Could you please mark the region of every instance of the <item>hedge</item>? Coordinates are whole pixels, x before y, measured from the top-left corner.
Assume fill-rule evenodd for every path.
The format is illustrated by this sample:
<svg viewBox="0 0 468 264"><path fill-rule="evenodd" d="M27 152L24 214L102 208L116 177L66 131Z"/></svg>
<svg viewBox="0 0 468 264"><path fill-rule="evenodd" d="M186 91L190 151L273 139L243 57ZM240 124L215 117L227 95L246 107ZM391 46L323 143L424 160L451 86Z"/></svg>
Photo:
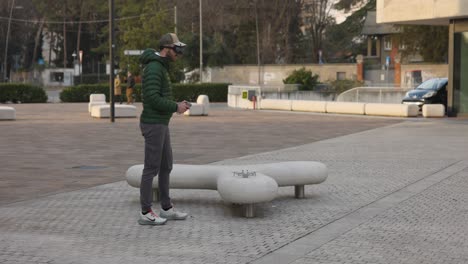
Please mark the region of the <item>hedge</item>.
<svg viewBox="0 0 468 264"><path fill-rule="evenodd" d="M209 97L210 102L227 102L228 84L224 83L205 83L201 84L173 84L172 91L173 89L173 96L175 101L181 101L186 100L194 103L199 95L204 94ZM62 102L89 102L89 95L95 93L101 93L106 95L106 100L109 100L109 84L95 84L93 85L79 85L66 88L60 93L60 98ZM141 84L136 84L134 92L136 102L141 102ZM123 101L126 101L125 84L122 87L122 93Z"/></svg>
<svg viewBox="0 0 468 264"><path fill-rule="evenodd" d="M21 102L22 103L46 103L48 99L45 90L41 87L29 84L15 83L0 83L0 102L4 103L9 101L15 103Z"/></svg>
<svg viewBox="0 0 468 264"><path fill-rule="evenodd" d="M106 101L109 97L109 88L108 84L83 84L85 85L80 85L68 87L62 90L59 96L62 102L89 102L90 93L91 94L97 93L106 95Z"/></svg>

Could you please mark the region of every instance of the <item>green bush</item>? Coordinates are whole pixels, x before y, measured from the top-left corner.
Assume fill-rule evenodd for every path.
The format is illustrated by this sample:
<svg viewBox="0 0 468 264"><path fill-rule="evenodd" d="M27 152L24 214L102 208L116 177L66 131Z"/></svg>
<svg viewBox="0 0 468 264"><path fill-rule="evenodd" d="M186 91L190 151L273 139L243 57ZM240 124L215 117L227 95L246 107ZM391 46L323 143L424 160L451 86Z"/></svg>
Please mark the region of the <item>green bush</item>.
<svg viewBox="0 0 468 264"><path fill-rule="evenodd" d="M355 80L346 79L344 80L336 80L331 82L330 85L331 90L337 93L341 93L347 90L357 87L363 86L364 84L363 82Z"/></svg>
<svg viewBox="0 0 468 264"><path fill-rule="evenodd" d="M211 102L226 102L227 100L228 84L220 83L204 83L202 84L173 84L172 88L174 100L179 101L185 100L195 102L199 94L204 94L208 96ZM97 93L105 94L107 102L109 99L109 84L95 84L93 85L81 85L65 88L60 94L60 98L62 102L89 102L89 98L90 94ZM136 84L134 94L136 102L141 102L141 84ZM126 86L122 85L122 100L126 102Z"/></svg>
<svg viewBox="0 0 468 264"><path fill-rule="evenodd" d="M41 87L29 84L15 83L4 83L0 85L0 102L4 103L5 102L10 101L15 103L19 102L24 103L46 103L48 98L44 89Z"/></svg>
<svg viewBox="0 0 468 264"><path fill-rule="evenodd" d="M110 99L109 98L109 84L85 84L64 88L60 94L60 100L63 102L89 102L89 98L90 94L94 94L97 93L106 95L106 100Z"/></svg>
<svg viewBox="0 0 468 264"><path fill-rule="evenodd" d="M319 76L316 74L312 74L311 70L306 70L304 67L298 70L295 70L285 79L283 81L284 84L299 84L299 90L313 90L316 85L318 84L318 80Z"/></svg>

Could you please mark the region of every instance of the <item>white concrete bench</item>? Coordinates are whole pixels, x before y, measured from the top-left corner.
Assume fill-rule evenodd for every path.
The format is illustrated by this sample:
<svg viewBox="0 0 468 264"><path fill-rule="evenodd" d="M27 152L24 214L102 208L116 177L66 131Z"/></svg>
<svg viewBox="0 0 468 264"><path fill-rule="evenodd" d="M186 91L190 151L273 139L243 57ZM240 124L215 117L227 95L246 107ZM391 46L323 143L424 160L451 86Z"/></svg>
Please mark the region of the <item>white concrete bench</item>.
<svg viewBox="0 0 468 264"><path fill-rule="evenodd" d="M204 116L208 115L210 106L209 103L209 99L207 95L199 95L197 98L197 102L192 104L191 108L184 113L184 115L189 116L199 116L204 115Z"/></svg>
<svg viewBox="0 0 468 264"><path fill-rule="evenodd" d="M137 110L135 106L131 105L114 105L114 111L115 109L114 116L117 117L137 117ZM105 104L107 105L96 105L92 107L91 111L91 115L92 117L101 118L109 118L110 116L110 105Z"/></svg>
<svg viewBox="0 0 468 264"><path fill-rule="evenodd" d="M90 97L90 101L88 104L88 112L91 113L92 109L93 106L98 105L106 105L106 99L105 94L91 94Z"/></svg>
<svg viewBox="0 0 468 264"><path fill-rule="evenodd" d="M365 104L363 103L351 102L327 102L326 107L326 111L327 113L348 114L355 114L364 115L365 111Z"/></svg>
<svg viewBox="0 0 468 264"><path fill-rule="evenodd" d="M444 117L445 115L445 106L442 104L424 104L422 108L422 111L423 117Z"/></svg>
<svg viewBox="0 0 468 264"><path fill-rule="evenodd" d="M263 99L259 101L259 103L260 109L265 110L282 110L291 111L292 109L292 100L271 99Z"/></svg>
<svg viewBox="0 0 468 264"><path fill-rule="evenodd" d="M386 116L411 117L417 117L419 112L419 108L417 105L399 104L390 104L370 103L366 103L365 106L365 115Z"/></svg>
<svg viewBox="0 0 468 264"><path fill-rule="evenodd" d="M223 165L192 165L174 164L171 174L170 188L177 189L202 189L217 190L221 197L228 202L245 205L245 217L253 217L254 204L273 200L276 196L278 187L287 186L295 186L295 198L304 198L304 185L317 184L324 182L328 174L327 166L319 162L309 161L291 161L266 164L246 165L229 166ZM136 165L129 168L126 173L126 180L129 185L138 188L141 182L141 177L143 169L143 165ZM154 197L156 201L159 196L158 180L154 180L153 183Z"/></svg>
<svg viewBox="0 0 468 264"><path fill-rule="evenodd" d="M5 106L0 106L0 120L15 120L16 118L16 111L13 107Z"/></svg>
<svg viewBox="0 0 468 264"><path fill-rule="evenodd" d="M325 101L317 101L297 100L292 100L291 110L294 111L316 112L321 113L325 113L326 111L326 106L327 102Z"/></svg>

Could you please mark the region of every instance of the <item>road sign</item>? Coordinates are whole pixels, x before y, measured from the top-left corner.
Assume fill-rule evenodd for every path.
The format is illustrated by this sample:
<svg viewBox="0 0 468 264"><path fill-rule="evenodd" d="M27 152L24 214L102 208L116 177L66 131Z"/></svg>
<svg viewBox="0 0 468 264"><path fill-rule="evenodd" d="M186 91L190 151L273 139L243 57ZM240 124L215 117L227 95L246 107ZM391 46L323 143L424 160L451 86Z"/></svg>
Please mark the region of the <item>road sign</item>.
<svg viewBox="0 0 468 264"><path fill-rule="evenodd" d="M124 50L124 55L129 55L131 56L140 55L142 54L144 50Z"/></svg>

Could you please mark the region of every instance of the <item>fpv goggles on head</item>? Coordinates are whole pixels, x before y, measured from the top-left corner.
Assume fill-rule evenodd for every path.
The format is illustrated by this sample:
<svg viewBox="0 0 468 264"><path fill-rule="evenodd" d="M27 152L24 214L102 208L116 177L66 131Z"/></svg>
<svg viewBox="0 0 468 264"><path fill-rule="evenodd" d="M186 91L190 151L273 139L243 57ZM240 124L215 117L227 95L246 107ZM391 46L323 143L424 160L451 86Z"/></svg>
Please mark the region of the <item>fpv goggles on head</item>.
<svg viewBox="0 0 468 264"><path fill-rule="evenodd" d="M164 48L168 48L173 50L176 54L181 55L182 55L185 48L184 46L179 46L175 45L173 46L161 46L160 49L162 50Z"/></svg>

